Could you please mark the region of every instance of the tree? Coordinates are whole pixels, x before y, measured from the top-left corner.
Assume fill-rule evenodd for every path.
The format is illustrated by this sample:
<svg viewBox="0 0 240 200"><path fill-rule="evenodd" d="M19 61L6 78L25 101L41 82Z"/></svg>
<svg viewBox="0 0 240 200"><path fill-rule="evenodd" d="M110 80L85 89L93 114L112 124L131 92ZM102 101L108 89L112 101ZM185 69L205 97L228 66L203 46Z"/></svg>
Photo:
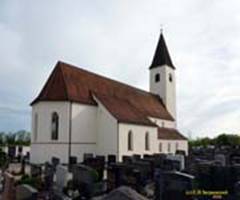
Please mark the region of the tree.
<svg viewBox="0 0 240 200"><path fill-rule="evenodd" d="M240 145L240 136L232 134L220 134L220 135L216 137L211 139L211 138L206 137L202 138L198 138L194 140L190 140L189 143L190 147L194 147L199 146L205 147L209 145L224 146L233 146Z"/></svg>

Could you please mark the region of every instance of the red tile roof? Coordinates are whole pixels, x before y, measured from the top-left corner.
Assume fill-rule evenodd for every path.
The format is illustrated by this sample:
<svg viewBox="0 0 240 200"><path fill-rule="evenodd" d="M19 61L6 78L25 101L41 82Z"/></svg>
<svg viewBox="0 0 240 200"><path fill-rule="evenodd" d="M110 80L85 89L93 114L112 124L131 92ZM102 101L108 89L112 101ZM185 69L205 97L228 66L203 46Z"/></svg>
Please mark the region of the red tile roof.
<svg viewBox="0 0 240 200"><path fill-rule="evenodd" d="M187 140L187 138L181 134L178 130L170 128L168 128L158 127L158 139L169 140Z"/></svg>
<svg viewBox="0 0 240 200"><path fill-rule="evenodd" d="M96 105L96 102L93 97L93 94L100 98L102 102L113 114L119 118L118 120L134 123L147 124L151 123L147 118L148 116L168 120L174 121L174 119L166 109L160 97L151 93L145 91L111 79L93 73L62 62L58 62L44 87L37 98L32 103L32 105L40 101L69 101L87 104Z"/></svg>
<svg viewBox="0 0 240 200"><path fill-rule="evenodd" d="M104 96L96 94L94 94L94 95L115 118L118 119L119 122L124 122L134 124L138 124L152 126L157 127L157 125L152 122L142 113L137 110L129 101L125 99L121 99L117 97Z"/></svg>

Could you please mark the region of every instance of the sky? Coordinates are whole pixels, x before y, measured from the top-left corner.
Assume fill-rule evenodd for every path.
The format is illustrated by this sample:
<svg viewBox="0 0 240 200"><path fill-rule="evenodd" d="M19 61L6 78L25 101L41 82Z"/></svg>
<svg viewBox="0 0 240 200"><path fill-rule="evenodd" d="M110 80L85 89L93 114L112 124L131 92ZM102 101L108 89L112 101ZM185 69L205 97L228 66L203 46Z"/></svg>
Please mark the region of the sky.
<svg viewBox="0 0 240 200"><path fill-rule="evenodd" d="M162 25L164 34L173 62L176 67L177 83L177 120L178 127L183 134L193 138L206 136L213 137L221 133L229 133L240 134L240 11L240 2L235 0L153 0L149 1L143 0L93 0L89 1L77 0L43 0L39 1L25 0L0 0L0 122L0 131L16 131L22 129L30 130L31 118L31 108L29 104L39 93L58 60L73 64L94 72L130 84L148 91L149 80L148 67L150 66Z"/></svg>

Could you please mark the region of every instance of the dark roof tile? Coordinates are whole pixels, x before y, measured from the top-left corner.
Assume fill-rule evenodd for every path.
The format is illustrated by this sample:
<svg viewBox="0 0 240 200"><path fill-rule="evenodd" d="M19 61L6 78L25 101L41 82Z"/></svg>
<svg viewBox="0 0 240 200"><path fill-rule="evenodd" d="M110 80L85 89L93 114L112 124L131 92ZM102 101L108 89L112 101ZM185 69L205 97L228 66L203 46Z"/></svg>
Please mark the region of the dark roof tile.
<svg viewBox="0 0 240 200"><path fill-rule="evenodd" d="M172 128L168 128L158 127L158 139L169 140L187 140L187 138L181 134L178 130Z"/></svg>
<svg viewBox="0 0 240 200"><path fill-rule="evenodd" d="M162 33L161 32L157 47L156 48L152 63L150 67L150 69L161 66L166 64L167 65L172 68L175 69L175 67L172 62L170 55L168 51L167 45L166 45L164 37Z"/></svg>

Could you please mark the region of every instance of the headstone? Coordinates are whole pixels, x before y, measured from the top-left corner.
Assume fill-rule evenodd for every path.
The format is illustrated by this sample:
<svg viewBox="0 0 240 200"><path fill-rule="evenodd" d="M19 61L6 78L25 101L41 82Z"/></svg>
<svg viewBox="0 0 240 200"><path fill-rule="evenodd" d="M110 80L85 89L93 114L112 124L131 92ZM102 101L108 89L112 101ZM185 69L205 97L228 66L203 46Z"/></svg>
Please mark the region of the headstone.
<svg viewBox="0 0 240 200"><path fill-rule="evenodd" d="M137 161L141 160L141 155L137 154L135 154L132 156L133 160L133 161Z"/></svg>
<svg viewBox="0 0 240 200"><path fill-rule="evenodd" d="M219 163L220 163L221 166L226 166L226 156L223 154L216 154L215 157L215 161Z"/></svg>
<svg viewBox="0 0 240 200"><path fill-rule="evenodd" d="M84 161L89 158L93 158L93 154L91 153L84 153L83 157L83 161Z"/></svg>
<svg viewBox="0 0 240 200"><path fill-rule="evenodd" d="M74 187L78 189L80 194L84 197L87 198L91 198L95 192L95 187L96 181L98 178L97 172L90 167L82 165L75 165L73 168L73 183Z"/></svg>
<svg viewBox="0 0 240 200"><path fill-rule="evenodd" d="M8 146L8 155L11 160L15 158L16 154L16 147L14 146Z"/></svg>
<svg viewBox="0 0 240 200"><path fill-rule="evenodd" d="M77 157L75 156L70 156L69 160L69 164L72 165L77 164Z"/></svg>
<svg viewBox="0 0 240 200"><path fill-rule="evenodd" d="M4 189L3 193L2 200L15 200L15 182L14 177L10 174L6 172L5 172L4 176L5 178L5 182Z"/></svg>
<svg viewBox="0 0 240 200"><path fill-rule="evenodd" d="M116 163L112 163L112 164L108 166L107 171L107 188L108 192L113 190L119 186L120 184L121 170L121 166L124 164Z"/></svg>
<svg viewBox="0 0 240 200"><path fill-rule="evenodd" d="M68 166L69 172L72 172L73 166L77 164L77 157L75 156L70 156L69 159L69 165Z"/></svg>
<svg viewBox="0 0 240 200"><path fill-rule="evenodd" d="M113 164L111 163L116 163L116 156L114 155L108 155L108 165Z"/></svg>
<svg viewBox="0 0 240 200"><path fill-rule="evenodd" d="M193 190L193 186L194 176L192 176L188 174L177 172L162 172L161 175L163 182L161 186L162 192L162 197L164 200L167 199L171 199L184 200L188 199L185 192Z"/></svg>
<svg viewBox="0 0 240 200"><path fill-rule="evenodd" d="M21 174L25 174L25 169L26 163L25 159L22 159L21 164Z"/></svg>
<svg viewBox="0 0 240 200"><path fill-rule="evenodd" d="M59 191L62 191L65 186L67 186L68 176L68 169L65 167L61 165L58 165L56 168L56 181L57 189L58 187Z"/></svg>
<svg viewBox="0 0 240 200"><path fill-rule="evenodd" d="M46 190L51 191L53 186L54 171L54 167L50 164L47 162L45 163L44 176L44 180L46 188Z"/></svg>
<svg viewBox="0 0 240 200"><path fill-rule="evenodd" d="M151 163L142 161L137 161L135 162L134 162L130 165L135 169L139 171L140 176L138 180L138 184L139 184L143 186L152 179L152 173L155 173L153 172L152 171Z"/></svg>
<svg viewBox="0 0 240 200"><path fill-rule="evenodd" d="M119 200L148 200L148 199L141 195L131 188L129 187L123 186L121 187L120 187L115 190L114 190L104 197L103 196L102 200L116 200L114 199Z"/></svg>
<svg viewBox="0 0 240 200"><path fill-rule="evenodd" d="M24 184L22 185L18 185L16 188L16 200L37 200L37 197L38 191L34 188L29 185Z"/></svg>
<svg viewBox="0 0 240 200"><path fill-rule="evenodd" d="M31 169L30 167L31 172L31 176L33 177L37 177L42 175L42 169L41 165L33 164L31 164Z"/></svg>
<svg viewBox="0 0 240 200"><path fill-rule="evenodd" d="M180 170L184 170L185 168L185 157L184 156L180 154L176 155L172 155L168 154L167 156L167 160L168 159L175 161L178 161L180 164Z"/></svg>
<svg viewBox="0 0 240 200"><path fill-rule="evenodd" d="M52 157L52 162L51 162L54 168L55 171L57 166L58 165L60 164L60 159L56 157Z"/></svg>
<svg viewBox="0 0 240 200"><path fill-rule="evenodd" d="M132 163L132 157L130 156L122 156L122 160L124 163L128 163L128 164Z"/></svg>

